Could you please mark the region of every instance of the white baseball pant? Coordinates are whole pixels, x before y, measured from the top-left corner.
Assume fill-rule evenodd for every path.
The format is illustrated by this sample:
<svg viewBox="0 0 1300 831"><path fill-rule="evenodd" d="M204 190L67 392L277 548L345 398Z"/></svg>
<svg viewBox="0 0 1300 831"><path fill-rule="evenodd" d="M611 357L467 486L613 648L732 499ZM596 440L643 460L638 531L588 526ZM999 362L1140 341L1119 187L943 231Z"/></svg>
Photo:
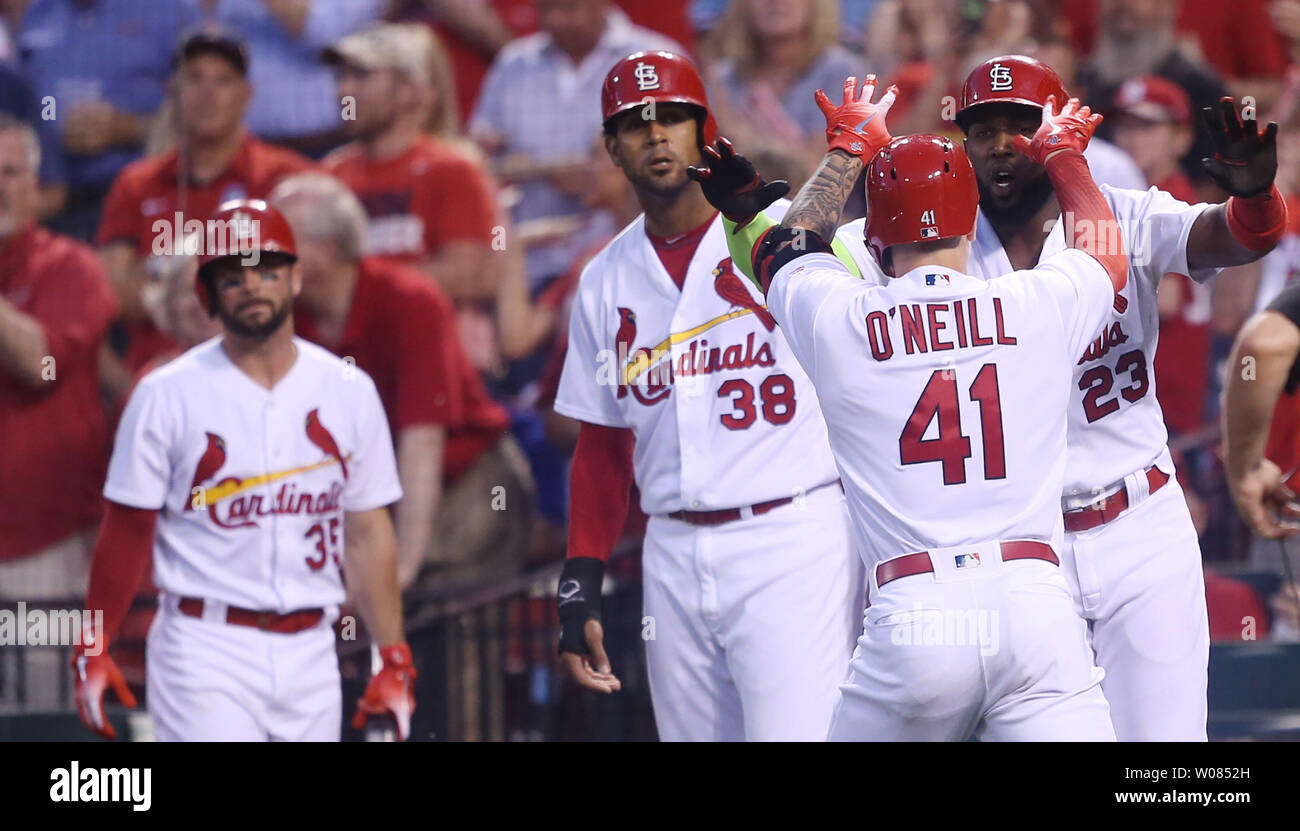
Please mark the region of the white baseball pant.
<svg viewBox="0 0 1300 831"><path fill-rule="evenodd" d="M1172 477L1160 490L1146 498L1144 477L1130 477L1130 508L1110 522L1087 531L1066 534L1061 563L1080 615L1090 623L1090 640L1098 663L1105 671L1103 689L1111 707L1116 734L1120 741L1206 741L1209 632L1203 572L1198 539L1179 483Z"/></svg>
<svg viewBox="0 0 1300 831"><path fill-rule="evenodd" d="M290 635L225 623L225 606L206 602L203 618L188 617L176 610L176 597L161 596L158 610L147 639L147 705L158 741L339 741L341 732L342 692L332 623L338 612L328 613L317 626Z"/></svg>
<svg viewBox="0 0 1300 831"><path fill-rule="evenodd" d="M651 639L646 642L649 681L659 737L666 741L824 740L839 685L847 676L849 659L866 598L862 563L853 543L844 495L839 487L825 487L766 514L713 526L697 526L662 516L649 519L643 554L644 607Z"/></svg>
<svg viewBox="0 0 1300 831"><path fill-rule="evenodd" d="M1084 622L1076 613L1060 567L1041 560L1001 561L998 542L931 550L935 573L896 578L878 589L871 573L872 597L852 661L852 676L843 687L829 734L830 741L961 741L974 735L992 741L1113 741L1115 737L1101 685L1102 671L1093 663ZM968 558L978 553L978 567Z"/></svg>

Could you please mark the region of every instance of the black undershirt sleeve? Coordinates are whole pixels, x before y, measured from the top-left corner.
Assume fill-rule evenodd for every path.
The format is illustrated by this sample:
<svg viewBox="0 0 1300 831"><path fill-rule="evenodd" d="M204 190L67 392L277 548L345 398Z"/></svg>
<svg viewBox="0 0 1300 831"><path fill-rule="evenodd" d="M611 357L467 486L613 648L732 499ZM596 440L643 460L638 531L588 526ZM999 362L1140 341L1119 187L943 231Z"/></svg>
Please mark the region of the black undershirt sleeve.
<svg viewBox="0 0 1300 831"><path fill-rule="evenodd" d="M1300 282L1294 282L1289 285L1271 301L1267 308L1283 315L1300 329ZM1297 360L1290 368L1284 390L1286 395L1294 395L1300 387L1300 360Z"/></svg>

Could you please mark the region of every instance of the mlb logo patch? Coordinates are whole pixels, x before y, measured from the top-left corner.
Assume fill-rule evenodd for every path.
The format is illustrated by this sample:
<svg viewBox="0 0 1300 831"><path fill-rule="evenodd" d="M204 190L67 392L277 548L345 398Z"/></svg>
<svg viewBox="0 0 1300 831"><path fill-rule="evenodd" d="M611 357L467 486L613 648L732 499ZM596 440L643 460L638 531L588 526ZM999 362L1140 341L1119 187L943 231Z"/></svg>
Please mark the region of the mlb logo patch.
<svg viewBox="0 0 1300 831"><path fill-rule="evenodd" d="M937 227L923 227L920 231L920 235L922 239L934 239L939 237Z"/></svg>
<svg viewBox="0 0 1300 831"><path fill-rule="evenodd" d="M927 286L933 286L941 284L946 285L950 284L950 277L946 274L925 274L925 282Z"/></svg>
<svg viewBox="0 0 1300 831"><path fill-rule="evenodd" d="M968 554L959 554L955 556L955 562L957 569L975 567L980 566L980 555L977 553L972 553Z"/></svg>

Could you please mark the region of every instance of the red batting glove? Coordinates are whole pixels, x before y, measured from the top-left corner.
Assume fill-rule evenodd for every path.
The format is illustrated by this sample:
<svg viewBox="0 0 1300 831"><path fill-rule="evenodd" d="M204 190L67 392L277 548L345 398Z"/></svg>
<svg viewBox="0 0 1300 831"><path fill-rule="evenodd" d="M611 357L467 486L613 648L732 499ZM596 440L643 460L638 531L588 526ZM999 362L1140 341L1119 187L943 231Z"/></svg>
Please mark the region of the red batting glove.
<svg viewBox="0 0 1300 831"><path fill-rule="evenodd" d="M405 741L409 734L411 716L415 708L413 684L417 676L409 646L404 643L380 648L383 665L381 671L372 677L363 696L358 702L358 707L352 723L354 729L362 729L371 715L391 714L395 721L399 741Z"/></svg>
<svg viewBox="0 0 1300 831"><path fill-rule="evenodd" d="M1013 137L1013 145L1020 151L1042 165L1059 153L1072 151L1082 154L1097 127L1104 118L1099 114L1093 114L1088 106L1079 107L1079 99L1071 98L1059 114L1054 112L1056 103L1054 96L1049 96L1042 110L1042 121L1032 140L1019 135Z"/></svg>
<svg viewBox="0 0 1300 831"><path fill-rule="evenodd" d="M885 118L897 95L898 87L892 84L877 103L872 103L877 80L873 73L865 77L859 87L855 76L846 77L843 88L843 102L837 108L821 89L817 90L814 98L827 120L826 135L829 149L839 149L868 161L882 148L892 140L885 123Z"/></svg>
<svg viewBox="0 0 1300 831"><path fill-rule="evenodd" d="M106 739L116 739L116 732L104 714L103 703L105 691L110 686L121 703L128 708L136 708L137 701L129 689L120 670L106 651L96 656L88 656L84 654L83 648L79 647L73 661L76 672L75 687L75 698L80 719L86 728Z"/></svg>

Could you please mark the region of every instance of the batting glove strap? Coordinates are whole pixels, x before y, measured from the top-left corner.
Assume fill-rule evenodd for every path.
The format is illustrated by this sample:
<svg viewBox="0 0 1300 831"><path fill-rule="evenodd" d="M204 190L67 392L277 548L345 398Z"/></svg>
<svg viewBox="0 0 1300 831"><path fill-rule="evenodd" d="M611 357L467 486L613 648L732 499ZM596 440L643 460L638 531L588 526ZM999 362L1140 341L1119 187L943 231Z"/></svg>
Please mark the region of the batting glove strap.
<svg viewBox="0 0 1300 831"><path fill-rule="evenodd" d="M605 564L601 559L583 557L574 557L566 560L557 588L557 607L561 625L561 631L558 651L588 655L589 651L585 636L585 623L591 619L600 619L600 600Z"/></svg>

